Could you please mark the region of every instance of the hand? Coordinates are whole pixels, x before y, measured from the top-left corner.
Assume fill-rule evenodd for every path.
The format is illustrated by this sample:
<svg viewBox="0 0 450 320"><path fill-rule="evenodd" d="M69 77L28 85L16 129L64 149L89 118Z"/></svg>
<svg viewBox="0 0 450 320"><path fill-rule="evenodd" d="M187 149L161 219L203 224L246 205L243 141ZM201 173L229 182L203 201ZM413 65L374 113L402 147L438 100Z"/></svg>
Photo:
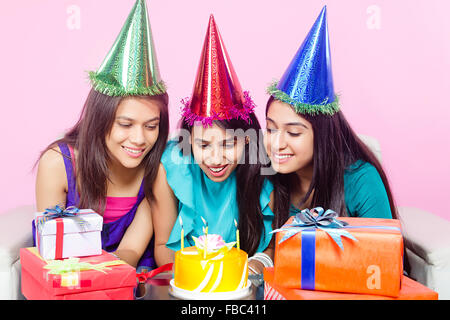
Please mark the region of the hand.
<svg viewBox="0 0 450 320"><path fill-rule="evenodd" d="M249 281L256 287L260 287L263 283L263 279L262 275L264 267L264 265L260 262L256 260L251 260L248 265L249 275Z"/></svg>
<svg viewBox="0 0 450 320"><path fill-rule="evenodd" d="M264 265L259 261L255 260L250 260L248 264L248 268L249 274L262 274L264 269Z"/></svg>

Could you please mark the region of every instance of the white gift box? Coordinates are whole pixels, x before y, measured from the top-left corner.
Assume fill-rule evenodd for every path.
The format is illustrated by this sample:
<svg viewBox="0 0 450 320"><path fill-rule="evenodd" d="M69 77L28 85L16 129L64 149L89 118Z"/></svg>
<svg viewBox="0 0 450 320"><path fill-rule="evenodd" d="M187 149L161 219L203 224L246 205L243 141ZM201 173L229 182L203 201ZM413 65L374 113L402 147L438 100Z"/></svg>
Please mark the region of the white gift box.
<svg viewBox="0 0 450 320"><path fill-rule="evenodd" d="M46 260L59 259L71 257L78 257L98 255L102 255L101 236L101 232L103 224L103 217L89 209L81 209L76 215L76 217L65 217L48 220L43 223L37 223L38 219L44 216L44 212L40 212L36 213L34 222L36 229L36 241L39 252L42 258ZM80 223L82 220L82 226Z"/></svg>

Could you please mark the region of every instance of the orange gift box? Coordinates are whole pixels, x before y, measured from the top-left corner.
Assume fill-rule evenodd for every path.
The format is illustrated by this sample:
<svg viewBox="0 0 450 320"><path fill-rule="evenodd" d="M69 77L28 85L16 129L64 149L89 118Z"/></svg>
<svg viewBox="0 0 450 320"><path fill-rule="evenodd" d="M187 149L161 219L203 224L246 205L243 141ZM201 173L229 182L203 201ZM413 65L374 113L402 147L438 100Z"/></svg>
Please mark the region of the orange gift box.
<svg viewBox="0 0 450 320"><path fill-rule="evenodd" d="M403 241L400 221L395 219L359 218L339 217L338 219L349 224L341 229L347 231L358 240L355 241L344 236L341 237L343 248L341 249L328 233L320 229L303 230L283 242L279 243L287 231L277 231L274 264L274 282L281 287L312 290L383 295L397 297L399 293L403 271ZM291 217L283 227L292 224L294 217ZM304 244L302 249L302 240Z"/></svg>
<svg viewBox="0 0 450 320"><path fill-rule="evenodd" d="M264 268L264 280L265 284L264 291L264 299L267 300L438 300L438 293L415 281L403 275L402 278L402 285L398 297L392 297L376 295L344 293L295 289L282 287L274 283L274 268Z"/></svg>
<svg viewBox="0 0 450 320"><path fill-rule="evenodd" d="M118 261L122 264L117 264L109 266L101 271L95 270L86 270L60 274L49 274L49 270L44 268L50 260L46 261L40 256L36 247L20 248L21 272L21 286L23 295L30 300L132 300L134 297L134 289L136 285L136 273L135 268L117 259L117 258L103 250L101 255L78 258L80 263L87 262L93 265L109 262Z"/></svg>

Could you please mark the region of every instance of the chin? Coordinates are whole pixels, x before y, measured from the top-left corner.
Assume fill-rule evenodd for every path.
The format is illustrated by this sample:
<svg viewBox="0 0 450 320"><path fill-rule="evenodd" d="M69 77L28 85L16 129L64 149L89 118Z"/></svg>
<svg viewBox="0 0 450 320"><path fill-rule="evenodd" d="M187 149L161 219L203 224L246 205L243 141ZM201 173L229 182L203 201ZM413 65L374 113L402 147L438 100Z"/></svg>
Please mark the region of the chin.
<svg viewBox="0 0 450 320"><path fill-rule="evenodd" d="M273 168L275 172L282 174L288 174L294 172L296 171L294 170L289 166L277 164L274 164L274 162L272 162L272 168Z"/></svg>
<svg viewBox="0 0 450 320"><path fill-rule="evenodd" d="M224 176L218 177L213 176L209 174L206 174L209 179L215 182L222 182L226 180L229 176L231 174L226 173Z"/></svg>
<svg viewBox="0 0 450 320"><path fill-rule="evenodd" d="M121 165L126 168L129 169L133 169L137 167L141 164L142 161L140 160L138 161L120 161Z"/></svg>

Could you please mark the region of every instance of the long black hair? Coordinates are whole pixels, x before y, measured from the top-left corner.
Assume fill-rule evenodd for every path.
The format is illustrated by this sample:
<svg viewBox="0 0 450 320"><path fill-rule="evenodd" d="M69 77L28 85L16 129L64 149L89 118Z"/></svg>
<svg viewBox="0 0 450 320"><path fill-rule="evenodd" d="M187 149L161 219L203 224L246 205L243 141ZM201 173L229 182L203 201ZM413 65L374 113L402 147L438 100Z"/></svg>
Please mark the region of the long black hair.
<svg viewBox="0 0 450 320"><path fill-rule="evenodd" d="M240 128L244 134L250 134L251 136L244 149L243 158L239 160L236 169L236 177L237 189L236 196L239 212L240 247L251 256L255 253L259 245L261 237L266 237L263 233L264 228L262 210L260 203L260 195L265 177L260 174L262 165L259 159L260 152L258 140L261 127L259 122L254 113L249 114L250 121L240 119L222 120L218 120L212 121L224 130L233 129L236 133ZM192 135L192 127L182 117L179 126L183 129L188 131Z"/></svg>
<svg viewBox="0 0 450 320"><path fill-rule="evenodd" d="M344 171L350 165L359 160L372 164L378 172L386 189L391 212L393 218L399 218L387 177L379 161L373 153L352 129L340 110L332 116L320 114L312 116L302 114L302 117L311 123L314 132L313 155L313 174L310 186L303 199L297 205L301 207L312 196L311 207L319 206L332 209L342 216L348 216L346 209L344 194ZM298 183L298 179L295 173L285 174L277 173L270 178L274 184L275 189L274 196L274 211L276 212L275 227L279 227L285 223L289 216L290 197L293 183ZM271 104L275 99L271 96L267 102L266 115Z"/></svg>

